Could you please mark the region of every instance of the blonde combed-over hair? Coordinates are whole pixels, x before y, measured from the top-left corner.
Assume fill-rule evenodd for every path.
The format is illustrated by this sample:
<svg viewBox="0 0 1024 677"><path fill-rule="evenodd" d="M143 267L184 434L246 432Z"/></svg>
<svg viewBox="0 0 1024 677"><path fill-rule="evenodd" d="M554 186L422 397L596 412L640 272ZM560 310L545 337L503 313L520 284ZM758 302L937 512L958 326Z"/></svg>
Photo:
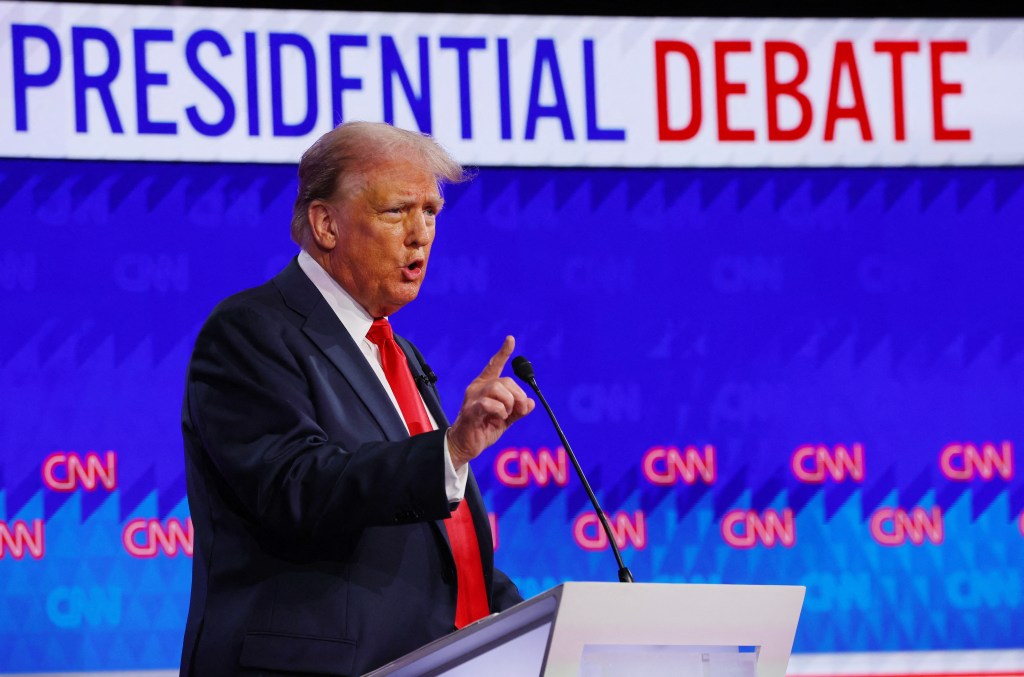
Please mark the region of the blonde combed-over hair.
<svg viewBox="0 0 1024 677"><path fill-rule="evenodd" d="M301 246L310 228L308 213L310 204L317 200L332 200L340 196L365 172L377 165L398 160L407 160L418 163L435 176L439 184L462 182L468 178L467 172L431 136L376 122L353 121L343 123L321 136L302 156L298 170L298 193L294 204L291 225L291 238Z"/></svg>

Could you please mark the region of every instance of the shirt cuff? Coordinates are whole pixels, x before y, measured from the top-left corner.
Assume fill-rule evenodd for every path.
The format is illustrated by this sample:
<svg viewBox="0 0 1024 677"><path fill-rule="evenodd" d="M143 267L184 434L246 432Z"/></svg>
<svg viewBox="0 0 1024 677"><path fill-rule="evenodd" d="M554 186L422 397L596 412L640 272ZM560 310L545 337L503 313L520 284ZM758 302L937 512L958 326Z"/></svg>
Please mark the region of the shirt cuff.
<svg viewBox="0 0 1024 677"><path fill-rule="evenodd" d="M458 503L463 500L468 476L468 464L464 464L459 470L455 469L449 453L449 446L447 434L444 437L445 484L446 492L449 503Z"/></svg>

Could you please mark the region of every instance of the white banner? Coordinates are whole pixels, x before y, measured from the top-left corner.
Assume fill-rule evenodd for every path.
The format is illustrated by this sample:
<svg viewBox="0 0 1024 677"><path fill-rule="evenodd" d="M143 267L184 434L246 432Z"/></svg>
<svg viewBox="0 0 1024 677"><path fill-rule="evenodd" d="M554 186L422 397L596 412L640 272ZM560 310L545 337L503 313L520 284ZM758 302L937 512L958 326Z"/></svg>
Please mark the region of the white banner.
<svg viewBox="0 0 1024 677"><path fill-rule="evenodd" d="M433 134L464 163L481 165L554 166L843 166L1022 164L1024 155L1024 20L823 20L594 18L364 13L0 2L0 155L8 157L85 158L291 163L319 135L341 120L382 120Z"/></svg>

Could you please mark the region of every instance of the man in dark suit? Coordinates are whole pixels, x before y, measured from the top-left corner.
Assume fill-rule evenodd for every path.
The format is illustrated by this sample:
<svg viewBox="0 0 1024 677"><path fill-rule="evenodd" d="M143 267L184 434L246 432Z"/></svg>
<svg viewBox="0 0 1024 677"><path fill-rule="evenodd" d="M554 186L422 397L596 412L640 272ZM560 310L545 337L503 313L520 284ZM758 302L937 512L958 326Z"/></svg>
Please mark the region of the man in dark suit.
<svg viewBox="0 0 1024 677"><path fill-rule="evenodd" d="M406 340L393 336L386 318L416 297L428 263L436 217L443 204L438 182L462 180L462 168L428 137L381 124L348 122L325 135L303 155L291 233L303 251L285 270L265 284L227 299L214 310L198 337L189 368L183 414L189 504L195 529L193 586L182 657L181 674L199 676L307 674L351 675L364 673L472 621L522 601L516 587L493 564L492 540L486 512L468 464L535 405L502 370L515 345L511 336L469 387L455 422L449 426L420 353Z"/></svg>

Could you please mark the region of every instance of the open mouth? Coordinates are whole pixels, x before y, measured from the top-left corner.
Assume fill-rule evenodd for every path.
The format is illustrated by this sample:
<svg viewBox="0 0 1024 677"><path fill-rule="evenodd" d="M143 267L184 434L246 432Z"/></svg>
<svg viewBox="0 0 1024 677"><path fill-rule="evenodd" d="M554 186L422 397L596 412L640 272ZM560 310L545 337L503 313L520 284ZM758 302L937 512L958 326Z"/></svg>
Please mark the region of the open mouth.
<svg viewBox="0 0 1024 677"><path fill-rule="evenodd" d="M402 269L403 275L405 279L410 281L419 280L423 274L425 263L422 259L417 259L405 265Z"/></svg>

